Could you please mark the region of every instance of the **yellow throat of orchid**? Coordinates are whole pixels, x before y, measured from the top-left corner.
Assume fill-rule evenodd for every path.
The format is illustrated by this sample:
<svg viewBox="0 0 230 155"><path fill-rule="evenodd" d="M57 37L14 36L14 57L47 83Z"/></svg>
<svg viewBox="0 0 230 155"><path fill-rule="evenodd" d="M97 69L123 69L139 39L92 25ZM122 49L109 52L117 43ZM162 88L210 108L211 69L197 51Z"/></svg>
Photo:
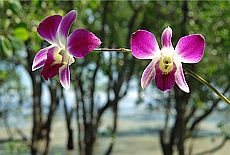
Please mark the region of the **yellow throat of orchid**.
<svg viewBox="0 0 230 155"><path fill-rule="evenodd" d="M58 50L55 50L54 57L53 55L55 62L53 62L53 65L58 64L62 62L62 56Z"/></svg>
<svg viewBox="0 0 230 155"><path fill-rule="evenodd" d="M168 56L164 56L160 61L160 62L159 66L162 71L164 75L166 75L171 71L173 70L173 62L172 57Z"/></svg>
<svg viewBox="0 0 230 155"><path fill-rule="evenodd" d="M59 50L61 51L56 50L58 51L55 51L54 55L55 63L54 61L52 65L63 63L61 64L66 65L69 64L70 65L75 62L75 60L69 53L64 50Z"/></svg>

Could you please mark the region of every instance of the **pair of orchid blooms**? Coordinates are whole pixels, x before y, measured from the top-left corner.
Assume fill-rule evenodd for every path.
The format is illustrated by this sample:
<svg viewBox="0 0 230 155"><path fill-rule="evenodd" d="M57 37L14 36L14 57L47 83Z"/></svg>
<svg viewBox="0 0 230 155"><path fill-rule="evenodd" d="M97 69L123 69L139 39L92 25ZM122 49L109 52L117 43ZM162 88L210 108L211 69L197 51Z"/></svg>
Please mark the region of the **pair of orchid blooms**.
<svg viewBox="0 0 230 155"><path fill-rule="evenodd" d="M163 31L161 39L162 46L161 50L153 33L146 30L138 30L131 35L130 45L133 56L139 59L150 59L151 61L143 72L141 80L141 87L145 89L155 77L156 87L165 92L170 90L174 85L176 83L182 91L189 93L189 88L185 80L182 65L182 63L196 63L200 61L204 54L205 40L201 34L193 34L180 38L175 48L173 47L171 42L172 34L172 29L168 27ZM77 29L68 35L71 26L77 17L77 11L72 10L63 17L59 15L50 16L44 19L39 25L37 29L38 34L45 40L51 44L51 45L40 50L36 55L33 62L32 69L33 71L42 67L41 75L43 76L45 80L52 78L59 73L61 85L66 89L70 89L70 75L69 66L76 60L73 58L82 58L91 51L92 51L102 43L93 33L83 29Z"/></svg>

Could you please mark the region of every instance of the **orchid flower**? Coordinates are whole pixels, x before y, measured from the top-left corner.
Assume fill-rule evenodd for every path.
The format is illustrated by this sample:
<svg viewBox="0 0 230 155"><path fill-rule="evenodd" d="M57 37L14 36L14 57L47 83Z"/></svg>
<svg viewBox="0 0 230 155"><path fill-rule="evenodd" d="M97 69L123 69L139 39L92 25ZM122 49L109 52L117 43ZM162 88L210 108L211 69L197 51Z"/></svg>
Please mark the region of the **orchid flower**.
<svg viewBox="0 0 230 155"><path fill-rule="evenodd" d="M32 71L43 67L41 74L45 80L52 78L59 73L61 85L66 89L70 89L70 75L69 66L75 61L74 57L77 58L84 58L85 55L101 44L100 39L96 37L93 33L88 31L84 29L78 29L73 32L68 36L69 31L71 26L75 20L77 16L77 12L74 10L72 10L63 17L59 15L50 16L44 19L39 25L37 29L38 34L51 45L47 47L40 50L35 56L32 67Z"/></svg>
<svg viewBox="0 0 230 155"><path fill-rule="evenodd" d="M165 92L169 91L173 87L175 83L179 86L179 88L185 92L189 93L189 88L185 80L184 74L183 72L182 63L196 63L200 61L204 53L205 41L204 37L200 34L196 34L185 36L179 39L179 40L174 50L171 42L172 34L172 30L169 26L163 31L161 40L162 46L161 50L160 50L157 42L155 37L152 33L145 30L139 30L134 33L131 38L131 47L132 53L136 58L141 59L150 59L152 60L143 72L141 80L141 85L144 90L149 84L155 78L156 87L161 90Z"/></svg>

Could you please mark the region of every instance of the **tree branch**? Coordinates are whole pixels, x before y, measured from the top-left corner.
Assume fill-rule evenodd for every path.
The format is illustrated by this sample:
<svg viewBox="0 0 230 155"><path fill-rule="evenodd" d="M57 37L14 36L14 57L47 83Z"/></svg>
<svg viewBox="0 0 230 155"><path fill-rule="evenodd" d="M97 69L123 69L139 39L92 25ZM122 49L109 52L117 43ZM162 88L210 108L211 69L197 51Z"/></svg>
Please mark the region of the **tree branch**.
<svg viewBox="0 0 230 155"><path fill-rule="evenodd" d="M192 132L195 127L205 118L208 116L209 116L209 115L215 108L218 104L221 99L222 98L218 98L218 99L212 102L213 103L211 107L205 111L202 115L198 116L193 122L189 129L190 132ZM224 95L230 88L230 83L225 89L223 92Z"/></svg>
<svg viewBox="0 0 230 155"><path fill-rule="evenodd" d="M225 136L220 144L213 148L209 150L204 151L197 153L193 154L196 155L200 155L211 154L217 151L222 148L225 144L227 140L230 140L230 137L229 136Z"/></svg>

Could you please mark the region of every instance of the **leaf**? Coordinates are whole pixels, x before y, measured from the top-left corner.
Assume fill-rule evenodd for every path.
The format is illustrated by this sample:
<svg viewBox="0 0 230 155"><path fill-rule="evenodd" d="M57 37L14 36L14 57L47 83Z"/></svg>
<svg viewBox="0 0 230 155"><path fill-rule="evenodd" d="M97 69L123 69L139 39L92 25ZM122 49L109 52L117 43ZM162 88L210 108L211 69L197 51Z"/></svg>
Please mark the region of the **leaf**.
<svg viewBox="0 0 230 155"><path fill-rule="evenodd" d="M10 24L10 20L9 19L5 19L4 21L3 19L3 23L2 21L4 28L4 30L7 30L8 29Z"/></svg>
<svg viewBox="0 0 230 155"><path fill-rule="evenodd" d="M17 51L18 50L22 50L24 45L22 41L16 37L12 36L9 36L9 39L12 45L13 49Z"/></svg>
<svg viewBox="0 0 230 155"><path fill-rule="evenodd" d="M3 9L4 7L4 1L2 0L0 0L0 8Z"/></svg>
<svg viewBox="0 0 230 155"><path fill-rule="evenodd" d="M4 81L7 77L7 72L3 71L1 71L0 77L0 81Z"/></svg>
<svg viewBox="0 0 230 155"><path fill-rule="evenodd" d="M19 28L14 29L14 35L19 39L23 41L24 41L28 40L29 36L29 33L26 28L22 27L17 27Z"/></svg>
<svg viewBox="0 0 230 155"><path fill-rule="evenodd" d="M5 36L0 36L1 46L3 51L5 55L6 57L7 55L7 57L12 55L13 54L12 50L12 46L8 38L4 37Z"/></svg>
<svg viewBox="0 0 230 155"><path fill-rule="evenodd" d="M18 0L9 0L10 5L11 3L12 9L15 13L19 13L22 7L20 1Z"/></svg>
<svg viewBox="0 0 230 155"><path fill-rule="evenodd" d="M35 6L38 5L39 1L40 0L32 0L32 4Z"/></svg>

